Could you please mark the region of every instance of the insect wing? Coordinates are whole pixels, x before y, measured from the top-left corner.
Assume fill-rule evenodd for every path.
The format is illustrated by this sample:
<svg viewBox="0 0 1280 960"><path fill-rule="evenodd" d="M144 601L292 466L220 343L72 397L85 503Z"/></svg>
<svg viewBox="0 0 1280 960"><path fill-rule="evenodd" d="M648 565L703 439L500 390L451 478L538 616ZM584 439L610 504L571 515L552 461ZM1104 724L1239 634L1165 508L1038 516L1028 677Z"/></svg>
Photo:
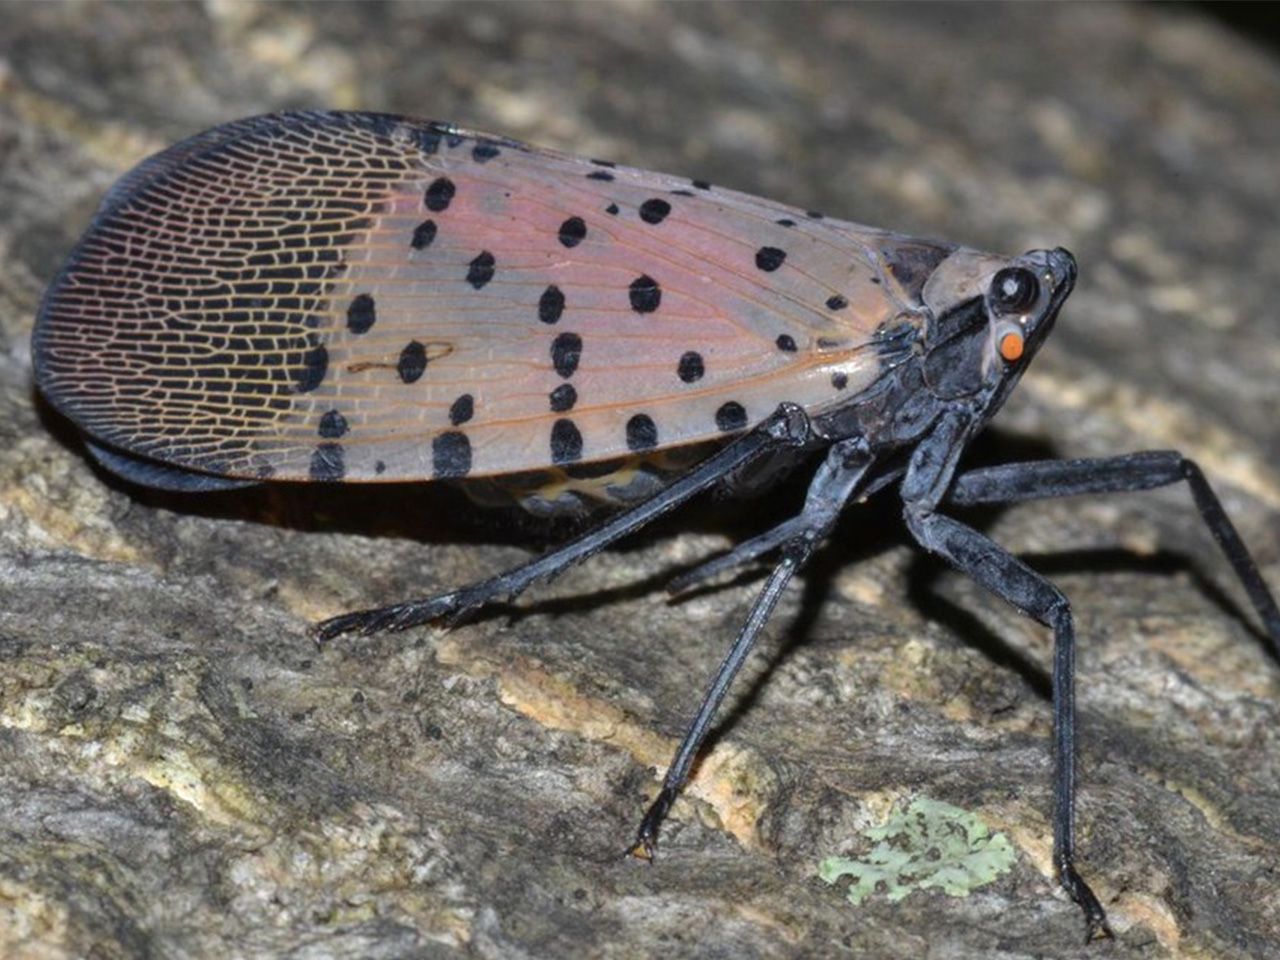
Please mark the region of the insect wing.
<svg viewBox="0 0 1280 960"><path fill-rule="evenodd" d="M817 411L854 395L883 368L879 337L912 307L886 253L910 247L905 238L817 216L700 182L595 162L439 124L367 114L308 113L256 118L208 131L145 162L115 187L43 303L34 340L38 382L50 401L103 446L196 472L247 478L394 480L491 475L689 444L744 430L787 400Z"/></svg>

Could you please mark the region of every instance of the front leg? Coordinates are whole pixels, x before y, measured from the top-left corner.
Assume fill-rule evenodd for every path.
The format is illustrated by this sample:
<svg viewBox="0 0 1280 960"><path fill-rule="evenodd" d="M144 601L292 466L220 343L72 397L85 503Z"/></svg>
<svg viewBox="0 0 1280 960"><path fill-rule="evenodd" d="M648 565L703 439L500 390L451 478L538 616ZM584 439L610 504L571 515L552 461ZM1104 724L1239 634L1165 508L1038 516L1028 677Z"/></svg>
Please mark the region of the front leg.
<svg viewBox="0 0 1280 960"><path fill-rule="evenodd" d="M906 512L907 525L922 547L938 555L1026 615L1053 630L1054 638L1052 681L1054 721L1054 861L1061 885L1085 913L1088 939L1111 935L1104 910L1091 888L1076 870L1074 813L1076 717L1074 695L1075 634L1069 601L1054 585L981 533L951 518L909 503Z"/></svg>
<svg viewBox="0 0 1280 960"><path fill-rule="evenodd" d="M1054 720L1054 860L1060 883L1085 914L1088 939L1111 935L1105 912L1096 896L1075 868L1074 796L1075 778L1074 626L1070 606L1064 595L1049 581L976 530L935 511L953 485L959 456L982 422L959 407L939 420L932 431L916 445L900 488L907 525L919 544L977 581L1001 599L1054 631L1052 682Z"/></svg>
<svg viewBox="0 0 1280 960"><path fill-rule="evenodd" d="M1149 451L1111 457L1014 463L971 471L956 477L945 501L956 505L990 504L1086 494L1101 494L1142 491L1185 481L1189 486L1200 514L1234 570L1264 626L1274 656L1280 661L1280 610L1273 595L1261 577L1258 567L1197 464L1174 451Z"/></svg>
<svg viewBox="0 0 1280 960"><path fill-rule="evenodd" d="M643 818L629 853L652 860L658 829L687 780L716 713L791 578L804 565L831 530L848 500L853 496L874 460L874 453L862 437L852 437L834 445L811 482L803 511L793 520L776 527L785 539L779 541L782 556L758 596L734 643L713 678L693 720L687 730L666 773L661 790ZM762 537L750 542L762 542Z"/></svg>

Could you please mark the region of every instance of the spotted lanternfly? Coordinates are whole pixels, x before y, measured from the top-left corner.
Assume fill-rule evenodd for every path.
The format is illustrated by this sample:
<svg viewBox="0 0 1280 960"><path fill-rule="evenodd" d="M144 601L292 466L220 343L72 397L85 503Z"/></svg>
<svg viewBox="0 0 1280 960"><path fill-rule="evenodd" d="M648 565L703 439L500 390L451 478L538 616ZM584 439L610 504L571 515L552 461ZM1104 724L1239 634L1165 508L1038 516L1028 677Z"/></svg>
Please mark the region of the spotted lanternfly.
<svg viewBox="0 0 1280 960"><path fill-rule="evenodd" d="M844 222L691 180L556 153L449 125L375 114L291 113L233 122L183 142L144 162L113 188L43 301L34 336L35 375L45 398L82 430L89 452L107 469L130 481L164 489L217 490L268 481L460 481L484 499L500 492L545 515L611 505L615 512L590 532L518 568L444 595L334 618L317 626L318 638L457 620L581 560L709 487L755 485L819 459L801 513L679 579L679 587L771 552L780 557L689 728L631 850L647 857L723 697L787 583L823 540L846 503L895 484L914 540L1054 632L1055 862L1062 885L1084 911L1090 936L1108 933L1103 907L1074 867L1073 630L1068 600L1050 583L983 535L943 513L941 507L1148 489L1187 480L1201 514L1236 571L1280 656L1280 610L1199 468L1175 452L1146 452L1102 459L1018 463L957 473L959 456L1007 396L1046 337L1077 276L1073 256L1059 248L1006 257Z"/></svg>

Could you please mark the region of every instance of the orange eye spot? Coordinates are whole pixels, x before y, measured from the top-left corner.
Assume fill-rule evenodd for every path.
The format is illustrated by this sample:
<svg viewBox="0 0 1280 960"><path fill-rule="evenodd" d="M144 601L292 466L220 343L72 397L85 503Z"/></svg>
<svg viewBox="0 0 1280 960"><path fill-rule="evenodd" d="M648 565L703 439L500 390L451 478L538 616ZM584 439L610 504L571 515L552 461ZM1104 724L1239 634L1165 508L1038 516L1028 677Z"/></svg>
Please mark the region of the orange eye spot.
<svg viewBox="0 0 1280 960"><path fill-rule="evenodd" d="M1000 339L999 349L1002 357L1009 362L1017 361L1023 355L1024 347L1024 338L1018 333L1011 332L1006 334Z"/></svg>

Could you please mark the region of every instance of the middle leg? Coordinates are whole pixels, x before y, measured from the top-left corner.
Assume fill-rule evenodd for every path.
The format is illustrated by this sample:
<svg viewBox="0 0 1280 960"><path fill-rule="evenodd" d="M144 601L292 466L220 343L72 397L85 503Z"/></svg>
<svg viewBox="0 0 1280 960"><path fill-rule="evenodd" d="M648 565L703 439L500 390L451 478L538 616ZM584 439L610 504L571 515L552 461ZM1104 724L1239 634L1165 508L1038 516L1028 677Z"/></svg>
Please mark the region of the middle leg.
<svg viewBox="0 0 1280 960"><path fill-rule="evenodd" d="M910 530L922 547L938 555L1026 615L1052 629L1054 636L1052 679L1054 721L1054 860L1060 883L1085 914L1088 938L1111 935L1103 907L1075 866L1075 828L1074 819L1076 711L1074 693L1075 632L1069 602L1054 585L981 533L947 516L909 505L905 514Z"/></svg>
<svg viewBox="0 0 1280 960"><path fill-rule="evenodd" d="M834 445L811 483L805 506L799 516L781 525L788 535L781 543L782 556L754 603L745 623L715 675L665 774L661 790L645 814L629 853L651 860L658 830L687 779L717 711L732 683L770 617L785 587L830 531L843 506L856 489L875 457L862 438L853 438Z"/></svg>

